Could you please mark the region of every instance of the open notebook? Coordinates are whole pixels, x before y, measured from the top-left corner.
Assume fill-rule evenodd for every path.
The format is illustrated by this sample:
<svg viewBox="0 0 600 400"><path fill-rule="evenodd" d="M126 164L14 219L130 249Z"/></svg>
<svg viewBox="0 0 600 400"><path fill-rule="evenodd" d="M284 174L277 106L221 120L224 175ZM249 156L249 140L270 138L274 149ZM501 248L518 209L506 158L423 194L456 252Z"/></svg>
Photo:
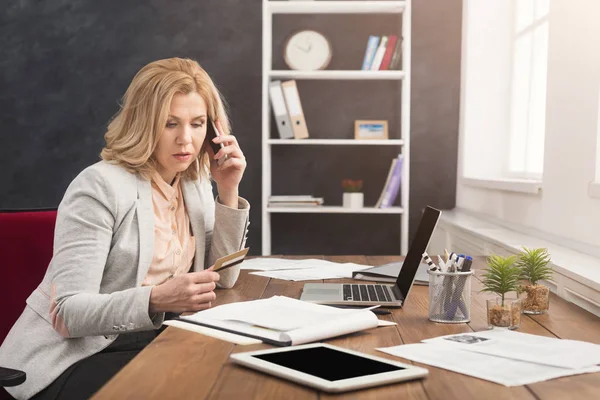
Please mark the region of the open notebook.
<svg viewBox="0 0 600 400"><path fill-rule="evenodd" d="M299 345L376 327L381 324L376 315L368 310L341 309L302 301L282 296L274 296L268 299L240 302L222 305L187 316L179 316L177 320L217 329L258 339L266 343L282 346Z"/></svg>

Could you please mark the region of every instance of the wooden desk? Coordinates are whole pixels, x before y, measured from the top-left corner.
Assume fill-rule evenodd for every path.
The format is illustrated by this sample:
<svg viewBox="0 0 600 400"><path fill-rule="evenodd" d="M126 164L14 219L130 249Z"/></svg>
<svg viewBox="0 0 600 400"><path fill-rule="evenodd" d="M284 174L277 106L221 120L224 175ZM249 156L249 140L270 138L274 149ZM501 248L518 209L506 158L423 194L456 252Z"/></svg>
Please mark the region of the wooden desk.
<svg viewBox="0 0 600 400"><path fill-rule="evenodd" d="M233 353L272 347L264 344L241 346L170 326L96 394L95 400L120 398L159 399L328 399L437 399L600 399L600 373L561 378L531 385L509 388L490 382L426 365L421 365L429 370L429 376L422 380L385 386L338 395L331 395L232 364L227 359ZM430 322L427 318L428 308L428 287L414 286L404 308L394 310L391 316L378 316L397 322L397 326L381 327L329 340L328 343L392 359L408 362L374 350L375 348L418 342L423 339L448 334L487 330L485 299L493 296L478 293L482 286L476 278L472 281L471 323L466 324L442 324ZM552 295L549 314L531 317L523 315L519 331L545 336L583 340L600 344L600 318ZM233 289L217 291L217 304L265 298L275 295L283 295L299 299L304 282L291 282L255 276L244 271ZM319 257L312 257L338 262L352 262L371 265L379 265L400 259L398 257L376 256L372 257L356 256ZM476 270L483 265L484 259L480 258L474 262Z"/></svg>

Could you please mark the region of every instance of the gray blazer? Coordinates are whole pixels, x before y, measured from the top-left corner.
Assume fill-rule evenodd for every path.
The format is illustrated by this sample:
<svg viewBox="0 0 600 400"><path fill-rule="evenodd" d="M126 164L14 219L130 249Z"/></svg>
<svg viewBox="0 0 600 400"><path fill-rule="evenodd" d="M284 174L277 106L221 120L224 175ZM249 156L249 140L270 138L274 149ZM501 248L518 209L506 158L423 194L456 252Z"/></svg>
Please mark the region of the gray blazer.
<svg viewBox="0 0 600 400"><path fill-rule="evenodd" d="M100 162L83 170L69 186L59 206L55 231L53 258L40 285L28 298L23 312L0 347L0 365L25 371L28 375L25 383L7 390L17 399L27 399L45 388L72 364L98 352L110 345L120 333L155 329L161 326L165 314L148 315L151 287L141 287L153 258L154 236L154 216L150 182L115 165ZM193 233L196 240L196 251L193 266L195 272L211 266L217 258L241 249L245 245L248 222L249 206L246 200L239 198L239 209L230 208L214 201L211 186L207 179L195 181L182 180L182 190ZM219 286L228 288L233 286L239 274L239 266L221 273Z"/></svg>

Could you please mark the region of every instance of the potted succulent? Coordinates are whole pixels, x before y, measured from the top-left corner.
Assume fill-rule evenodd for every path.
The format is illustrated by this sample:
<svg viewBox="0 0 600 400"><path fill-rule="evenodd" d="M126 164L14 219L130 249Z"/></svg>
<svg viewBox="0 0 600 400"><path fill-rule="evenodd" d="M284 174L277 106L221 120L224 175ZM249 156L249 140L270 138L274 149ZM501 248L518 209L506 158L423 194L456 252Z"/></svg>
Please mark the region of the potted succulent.
<svg viewBox="0 0 600 400"><path fill-rule="evenodd" d="M358 180L344 179L341 183L342 188L344 192L343 195L343 206L351 208L362 208L364 203L364 197L361 191L363 186L363 180Z"/></svg>
<svg viewBox="0 0 600 400"><path fill-rule="evenodd" d="M541 314L547 311L549 307L549 288L539 283L539 281L551 279L552 273L552 269L549 265L550 261L550 256L547 249L543 248L529 249L523 246L523 251L518 255L517 265L521 271L521 279L525 280L529 283L522 287L521 291L527 293L526 297L523 301L523 312L527 314Z"/></svg>
<svg viewBox="0 0 600 400"><path fill-rule="evenodd" d="M484 269L483 280L482 282L484 287L483 292L489 292L497 294L499 297L493 299L487 300L487 310L488 328L491 329L498 327L512 329L516 329L520 326L521 305L521 301L518 297L512 298L507 298L506 294L510 292L518 292L520 287L521 271L515 264L517 257L513 256L504 257L493 254L487 260L488 268Z"/></svg>

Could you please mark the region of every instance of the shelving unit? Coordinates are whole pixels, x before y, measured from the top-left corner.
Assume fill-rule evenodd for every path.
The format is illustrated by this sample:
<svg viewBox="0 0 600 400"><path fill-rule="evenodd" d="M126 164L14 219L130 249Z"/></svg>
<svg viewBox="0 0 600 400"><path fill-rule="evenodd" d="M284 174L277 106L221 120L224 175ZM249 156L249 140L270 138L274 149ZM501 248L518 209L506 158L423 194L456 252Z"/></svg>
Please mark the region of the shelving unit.
<svg viewBox="0 0 600 400"><path fill-rule="evenodd" d="M331 14L338 13L342 14L363 13L379 14L382 13L399 13L403 11L407 5L407 1L318 1L312 2L290 1L275 1L271 2L265 1L268 5L270 13L305 14L319 14L326 13Z"/></svg>
<svg viewBox="0 0 600 400"><path fill-rule="evenodd" d="M273 79L302 79L353 80L400 80L404 79L404 71L345 71L347 70L330 71L326 70L322 71L297 71L275 70L273 71L269 71L269 77Z"/></svg>
<svg viewBox="0 0 600 400"><path fill-rule="evenodd" d="M269 207L268 210L271 213L332 213L363 214L401 214L405 211L401 207L379 208L369 207L365 207L361 209L351 209L346 207L336 206L309 206L305 207Z"/></svg>
<svg viewBox="0 0 600 400"><path fill-rule="evenodd" d="M271 215L275 213L325 213L348 214L394 214L400 216L400 254L405 255L408 249L408 238L410 171L410 76L411 54L411 0L398 1L274 1L263 0L263 22L262 137L263 172L262 191L262 255L271 255ZM297 145L390 146L400 146L404 157L400 195L402 207L383 208L365 207L361 209L352 209L339 206L297 207L268 207L268 200L272 193L272 147L279 145ZM401 98L400 139L379 140L329 139L284 140L271 138L271 117L269 97L269 82L275 79L289 80L293 79L332 80L395 80L402 81L401 90ZM317 71L273 70L272 53L273 16L277 14L402 14L402 69L398 71L324 70Z"/></svg>
<svg viewBox="0 0 600 400"><path fill-rule="evenodd" d="M403 145L404 141L402 139L372 140L341 139L305 139L301 140L291 139L268 139L266 144L273 145L357 145L361 146L370 145L381 145L386 146L390 145L395 146Z"/></svg>

